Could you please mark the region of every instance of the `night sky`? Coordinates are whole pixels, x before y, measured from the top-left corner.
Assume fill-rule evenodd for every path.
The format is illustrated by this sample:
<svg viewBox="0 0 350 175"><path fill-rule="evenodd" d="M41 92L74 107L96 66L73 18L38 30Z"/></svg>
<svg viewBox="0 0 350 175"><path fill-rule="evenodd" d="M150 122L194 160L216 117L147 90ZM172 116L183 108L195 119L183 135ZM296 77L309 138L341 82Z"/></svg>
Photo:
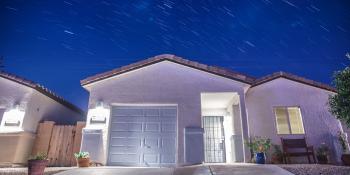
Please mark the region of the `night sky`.
<svg viewBox="0 0 350 175"><path fill-rule="evenodd" d="M324 0L239 0L227 1L211 0L203 1L197 0L177 1L173 0L117 1L67 0L61 1L45 0L41 1L27 0L0 0L0 56L5 56L5 71L18 75L42 84L86 111L88 100L88 94L80 85L80 80L92 75L99 73L156 55L164 53L174 54L188 59L206 64L220 66L257 77L281 70L318 81L330 84L333 71L344 68L349 62L344 55L350 51L350 1Z"/></svg>

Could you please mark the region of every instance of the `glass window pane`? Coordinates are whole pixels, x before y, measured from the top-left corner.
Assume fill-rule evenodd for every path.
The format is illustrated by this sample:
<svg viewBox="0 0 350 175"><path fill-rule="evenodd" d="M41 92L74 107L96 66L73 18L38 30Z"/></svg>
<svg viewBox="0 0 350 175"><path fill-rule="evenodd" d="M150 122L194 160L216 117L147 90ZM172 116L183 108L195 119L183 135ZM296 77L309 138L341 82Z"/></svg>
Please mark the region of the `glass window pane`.
<svg viewBox="0 0 350 175"><path fill-rule="evenodd" d="M292 135L293 134L304 134L304 130L302 120L300 109L297 107L288 107L288 112L291 128Z"/></svg>
<svg viewBox="0 0 350 175"><path fill-rule="evenodd" d="M288 123L287 115L286 110L286 108L280 107L276 107L278 108L275 108L276 121L277 127L277 133L280 134L290 134Z"/></svg>

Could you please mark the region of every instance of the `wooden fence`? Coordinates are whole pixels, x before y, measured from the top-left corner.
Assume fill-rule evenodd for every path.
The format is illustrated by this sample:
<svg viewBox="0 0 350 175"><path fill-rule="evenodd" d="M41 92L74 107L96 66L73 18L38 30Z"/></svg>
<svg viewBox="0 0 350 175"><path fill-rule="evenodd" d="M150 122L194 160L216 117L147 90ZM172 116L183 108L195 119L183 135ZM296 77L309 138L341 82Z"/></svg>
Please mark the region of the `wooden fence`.
<svg viewBox="0 0 350 175"><path fill-rule="evenodd" d="M75 125L55 125L55 123L51 121L46 121L39 124L36 137L35 142L33 146L32 154L34 155L38 153L47 153L49 161L49 166L75 166L76 162L73 154L80 151L81 140L82 136L82 128L85 127L85 122L79 122Z"/></svg>

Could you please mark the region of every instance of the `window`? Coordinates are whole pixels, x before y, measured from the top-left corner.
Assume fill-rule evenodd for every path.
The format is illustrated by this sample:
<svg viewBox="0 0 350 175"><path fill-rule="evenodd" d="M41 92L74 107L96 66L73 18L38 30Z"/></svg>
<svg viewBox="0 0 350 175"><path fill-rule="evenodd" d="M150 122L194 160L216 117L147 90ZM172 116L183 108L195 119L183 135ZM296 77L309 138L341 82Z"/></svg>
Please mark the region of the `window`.
<svg viewBox="0 0 350 175"><path fill-rule="evenodd" d="M274 110L276 118L277 132L279 134L304 134L304 128L303 126L301 113L299 107L275 107Z"/></svg>

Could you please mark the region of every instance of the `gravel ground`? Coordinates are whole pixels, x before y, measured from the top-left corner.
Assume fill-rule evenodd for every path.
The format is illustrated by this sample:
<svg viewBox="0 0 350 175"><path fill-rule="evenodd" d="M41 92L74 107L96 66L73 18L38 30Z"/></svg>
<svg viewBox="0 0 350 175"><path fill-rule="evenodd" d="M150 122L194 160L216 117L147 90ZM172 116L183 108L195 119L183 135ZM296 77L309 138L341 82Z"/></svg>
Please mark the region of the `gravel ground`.
<svg viewBox="0 0 350 175"><path fill-rule="evenodd" d="M296 175L350 175L350 167L348 166L340 166L330 165L310 164L292 164L288 165L280 164L282 165L278 165L278 166L287 170L291 172Z"/></svg>
<svg viewBox="0 0 350 175"><path fill-rule="evenodd" d="M0 175L27 175L27 168L0 168ZM71 169L76 167L48 167L46 168L45 169L45 175L52 175L59 172Z"/></svg>

